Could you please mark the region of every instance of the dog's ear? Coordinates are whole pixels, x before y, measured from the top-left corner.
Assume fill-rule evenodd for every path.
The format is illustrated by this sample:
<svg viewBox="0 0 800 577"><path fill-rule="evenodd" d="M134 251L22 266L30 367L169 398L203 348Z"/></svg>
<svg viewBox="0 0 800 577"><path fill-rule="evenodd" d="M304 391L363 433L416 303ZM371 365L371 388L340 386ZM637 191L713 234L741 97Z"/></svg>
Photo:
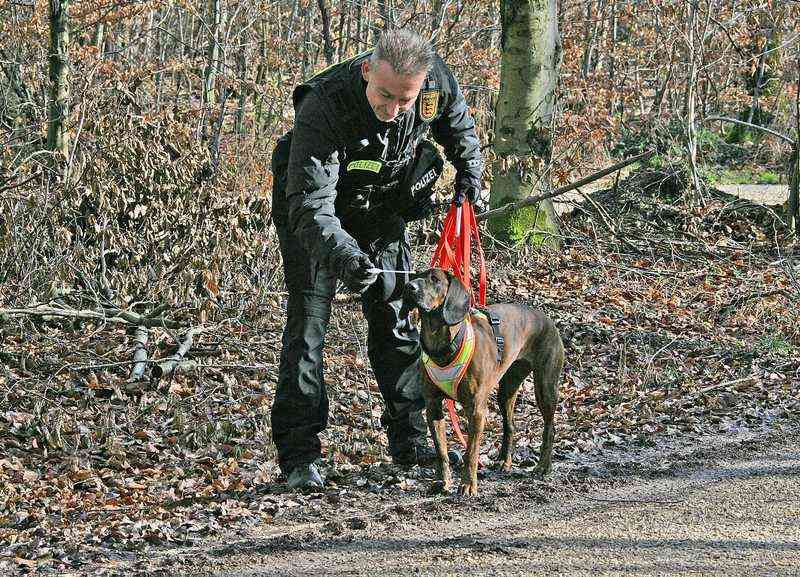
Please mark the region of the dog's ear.
<svg viewBox="0 0 800 577"><path fill-rule="evenodd" d="M454 325L462 322L468 313L469 307L470 297L461 281L457 279L454 275L448 273L449 281L449 285L445 299L442 308L442 318L447 325Z"/></svg>

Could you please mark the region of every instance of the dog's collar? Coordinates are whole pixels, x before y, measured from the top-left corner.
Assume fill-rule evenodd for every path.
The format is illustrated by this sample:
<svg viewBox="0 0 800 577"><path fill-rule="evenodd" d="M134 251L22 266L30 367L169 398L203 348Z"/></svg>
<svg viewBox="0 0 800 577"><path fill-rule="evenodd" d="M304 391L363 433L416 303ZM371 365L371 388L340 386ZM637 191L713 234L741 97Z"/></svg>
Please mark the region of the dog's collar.
<svg viewBox="0 0 800 577"><path fill-rule="evenodd" d="M445 366L441 366L434 361L423 348L421 357L423 365L429 378L444 394L453 399L457 398L458 386L463 379L474 354L475 348L475 335L470 316L466 316L453 343L460 338L460 345L451 360Z"/></svg>

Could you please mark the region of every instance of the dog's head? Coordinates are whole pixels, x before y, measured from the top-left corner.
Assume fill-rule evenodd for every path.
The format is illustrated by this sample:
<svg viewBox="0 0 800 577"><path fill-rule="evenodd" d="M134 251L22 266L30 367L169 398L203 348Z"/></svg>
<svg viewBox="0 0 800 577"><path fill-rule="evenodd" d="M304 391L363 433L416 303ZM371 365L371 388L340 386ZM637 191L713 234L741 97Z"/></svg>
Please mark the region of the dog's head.
<svg viewBox="0 0 800 577"><path fill-rule="evenodd" d="M439 315L444 323L448 325L455 325L463 321L469 310L470 297L463 284L451 273L443 270L434 268L415 275L405 288L403 297L403 308L406 313L416 308L423 315Z"/></svg>

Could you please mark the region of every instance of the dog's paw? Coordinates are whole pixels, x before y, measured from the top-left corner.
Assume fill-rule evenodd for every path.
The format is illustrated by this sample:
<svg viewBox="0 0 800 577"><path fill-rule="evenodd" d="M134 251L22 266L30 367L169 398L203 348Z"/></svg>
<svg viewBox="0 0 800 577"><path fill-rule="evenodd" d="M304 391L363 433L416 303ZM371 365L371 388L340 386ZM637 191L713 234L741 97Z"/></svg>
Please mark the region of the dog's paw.
<svg viewBox="0 0 800 577"><path fill-rule="evenodd" d="M470 497L476 497L478 494L478 489L477 482L473 482L465 483L462 482L459 487L458 492L459 496Z"/></svg>

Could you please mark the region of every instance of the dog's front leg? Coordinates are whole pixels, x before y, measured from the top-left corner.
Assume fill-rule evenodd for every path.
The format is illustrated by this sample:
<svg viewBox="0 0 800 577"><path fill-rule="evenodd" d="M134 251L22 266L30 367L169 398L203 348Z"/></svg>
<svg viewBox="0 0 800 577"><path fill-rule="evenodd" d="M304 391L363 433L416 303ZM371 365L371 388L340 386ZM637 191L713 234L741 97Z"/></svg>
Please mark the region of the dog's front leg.
<svg viewBox="0 0 800 577"><path fill-rule="evenodd" d="M467 447L467 453L465 456L465 465L462 470L461 481L458 491L459 495L468 496L477 496L478 492L477 471L482 435L485 425L487 413L487 400L481 397L473 400L472 404L465 407L469 416L469 435Z"/></svg>
<svg viewBox="0 0 800 577"><path fill-rule="evenodd" d="M446 441L446 428L442 406L442 398L428 398L426 401L426 416L430 432L437 454L437 469L438 477L441 483L441 492L449 492L451 488L451 474L448 455L448 449Z"/></svg>

